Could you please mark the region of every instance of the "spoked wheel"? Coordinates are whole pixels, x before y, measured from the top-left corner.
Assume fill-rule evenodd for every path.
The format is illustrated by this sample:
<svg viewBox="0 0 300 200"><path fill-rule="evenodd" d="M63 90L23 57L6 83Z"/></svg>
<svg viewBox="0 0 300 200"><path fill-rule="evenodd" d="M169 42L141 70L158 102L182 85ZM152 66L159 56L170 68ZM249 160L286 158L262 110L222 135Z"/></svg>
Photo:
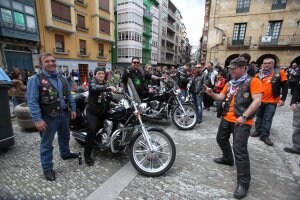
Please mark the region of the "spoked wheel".
<svg viewBox="0 0 300 200"><path fill-rule="evenodd" d="M132 140L130 150L130 159L132 163L136 170L143 174L147 176L158 176L166 172L173 164L175 160L176 154L176 150L175 145L172 138L168 134L162 130L148 130L148 133L150 136L152 144L154 150L151 152L149 147L141 132L137 133Z"/></svg>
<svg viewBox="0 0 300 200"><path fill-rule="evenodd" d="M176 127L183 130L188 130L194 128L194 127L197 123L197 115L195 110L194 107L188 104L184 104L182 105L184 109L186 114L184 114L184 112L179 105L174 108L172 115L172 120Z"/></svg>

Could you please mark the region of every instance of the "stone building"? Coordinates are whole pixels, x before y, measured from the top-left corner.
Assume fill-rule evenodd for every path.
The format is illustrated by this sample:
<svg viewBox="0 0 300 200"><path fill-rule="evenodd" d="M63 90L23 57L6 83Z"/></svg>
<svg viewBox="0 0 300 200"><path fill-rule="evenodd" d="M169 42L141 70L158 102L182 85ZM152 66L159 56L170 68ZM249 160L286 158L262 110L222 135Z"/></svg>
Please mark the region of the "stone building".
<svg viewBox="0 0 300 200"><path fill-rule="evenodd" d="M276 65L283 66L288 66L293 62L300 64L300 0L228 0L224 1L218 0L211 0L206 2L209 6L208 15L208 28L206 54L202 54L200 60L206 63L210 61L221 64L223 66L227 66L231 60L237 57L240 53L249 52L252 58L251 61L255 61L259 66L265 57L270 57L275 59ZM205 42L203 35L203 44Z"/></svg>

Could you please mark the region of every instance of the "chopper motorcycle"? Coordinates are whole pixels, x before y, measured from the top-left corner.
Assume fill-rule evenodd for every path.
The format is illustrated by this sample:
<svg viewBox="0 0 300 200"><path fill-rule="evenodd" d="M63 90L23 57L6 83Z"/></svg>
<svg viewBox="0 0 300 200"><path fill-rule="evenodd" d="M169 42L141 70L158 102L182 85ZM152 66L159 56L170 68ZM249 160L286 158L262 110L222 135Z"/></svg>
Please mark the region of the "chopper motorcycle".
<svg viewBox="0 0 300 200"><path fill-rule="evenodd" d="M176 153L175 145L173 139L162 128L146 127L143 123L140 110L140 100L130 78L127 85L129 94L123 93L120 101L116 104L111 106L105 115L104 126L97 133L95 141L95 148L103 151L105 150L109 150L113 153L117 153L129 149L130 160L135 169L146 176L158 176L168 171L175 161ZM88 92L75 94L74 98L77 106L77 113L78 117L70 123L70 128L72 135L79 144L84 144L87 133L86 106Z"/></svg>
<svg viewBox="0 0 300 200"><path fill-rule="evenodd" d="M194 107L191 102L183 102L179 96L180 90L178 86L174 80L169 76L165 75L165 80L161 81L160 89L154 88L155 92L151 94L146 98L142 99L141 107L143 108L142 112L142 116L146 118L153 119L160 119L164 118L166 119L171 118L174 125L178 128L182 130L186 130L193 129L197 123L197 115Z"/></svg>

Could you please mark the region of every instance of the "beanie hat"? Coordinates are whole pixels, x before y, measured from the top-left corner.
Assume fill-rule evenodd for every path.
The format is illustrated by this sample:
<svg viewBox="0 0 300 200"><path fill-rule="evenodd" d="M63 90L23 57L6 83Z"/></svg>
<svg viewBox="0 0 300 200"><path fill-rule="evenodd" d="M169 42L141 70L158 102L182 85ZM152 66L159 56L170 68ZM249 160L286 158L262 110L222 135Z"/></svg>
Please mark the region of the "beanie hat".
<svg viewBox="0 0 300 200"><path fill-rule="evenodd" d="M95 76L98 71L102 71L105 72L105 67L96 67L94 71L94 74Z"/></svg>

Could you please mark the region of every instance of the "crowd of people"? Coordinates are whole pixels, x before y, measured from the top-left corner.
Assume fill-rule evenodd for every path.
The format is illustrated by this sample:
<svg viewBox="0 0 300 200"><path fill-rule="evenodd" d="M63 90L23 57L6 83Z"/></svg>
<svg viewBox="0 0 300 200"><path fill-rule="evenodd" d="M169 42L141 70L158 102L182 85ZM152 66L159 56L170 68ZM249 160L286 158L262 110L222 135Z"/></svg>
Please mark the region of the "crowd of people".
<svg viewBox="0 0 300 200"><path fill-rule="evenodd" d="M257 137L268 146L274 146L270 137L273 118L277 107L284 105L288 94L288 88L291 89L292 100L290 104L293 112L293 124L294 130L292 138L293 146L284 148L284 152L300 154L300 121L299 117L300 87L300 72L298 63L292 63L291 67L284 69L275 66L275 60L271 58L265 58L261 66L257 67L256 63L251 61L251 55L243 52L239 57L232 60L229 66L223 68L210 62L205 66L198 64L194 66L188 63L178 69L174 67L145 65L142 70L140 60L137 56L132 58L131 66L125 69L122 75L119 71L106 71L105 67L98 67L93 71L89 70L89 82L88 86L89 92L87 107L88 128L86 142L84 149L84 156L86 164L90 166L94 166L94 161L91 155L93 148L93 142L98 129L103 126L104 114L108 108L107 92L115 92L117 86L124 87L130 77L140 97L147 97L152 91L153 86L160 87L160 81L169 76L177 83L180 90L180 96L183 101L190 96L195 107L198 123L202 123L204 110L209 111L214 106L217 116L221 119L216 139L224 156L212 160L217 163L231 166L235 163L237 170L237 187L234 193L234 198L244 198L247 194L251 180L249 156L247 146L249 136ZM53 169L53 141L57 131L61 159L68 159L77 158L78 154L71 152L69 145L70 135L68 121L76 118L76 106L71 93L72 89L70 81L80 85L80 72L73 69L71 73L58 73L56 66L56 61L53 55L49 53L43 53L38 57L42 68L41 72L32 76L28 73L23 73L15 67L10 75L14 86L10 89L9 94L16 105L27 100L35 124L41 135L40 153L41 163L45 178L50 181L55 181L55 173ZM229 140L231 134L233 134L233 153ZM250 133L252 124L255 124L255 131Z"/></svg>

